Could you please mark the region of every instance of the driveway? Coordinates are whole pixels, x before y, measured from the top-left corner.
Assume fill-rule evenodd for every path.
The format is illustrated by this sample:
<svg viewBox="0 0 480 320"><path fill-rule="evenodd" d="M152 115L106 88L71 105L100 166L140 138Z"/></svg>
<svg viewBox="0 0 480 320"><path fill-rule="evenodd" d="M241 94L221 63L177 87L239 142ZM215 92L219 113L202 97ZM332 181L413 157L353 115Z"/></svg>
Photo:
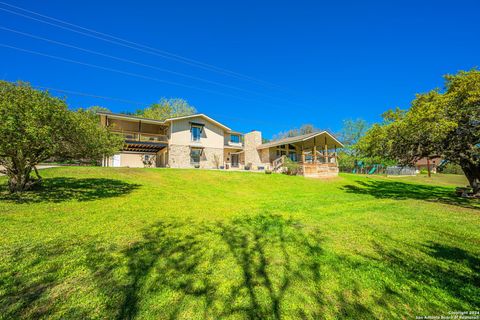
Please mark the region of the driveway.
<svg viewBox="0 0 480 320"><path fill-rule="evenodd" d="M56 167L60 167L57 165L39 165L38 164L37 169L41 170L39 169L44 169ZM0 170L4 169L3 168L3 166L0 166ZM0 172L0 176L2 176L5 174L1 173Z"/></svg>

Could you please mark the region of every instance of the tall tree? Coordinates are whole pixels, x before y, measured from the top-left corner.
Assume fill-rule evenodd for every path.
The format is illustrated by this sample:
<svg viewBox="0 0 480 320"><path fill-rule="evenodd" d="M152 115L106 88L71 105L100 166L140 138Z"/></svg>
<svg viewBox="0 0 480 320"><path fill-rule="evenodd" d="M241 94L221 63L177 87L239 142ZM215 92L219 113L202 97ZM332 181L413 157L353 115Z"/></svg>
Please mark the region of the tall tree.
<svg viewBox="0 0 480 320"><path fill-rule="evenodd" d="M164 120L169 118L189 115L194 114L197 112L193 106L189 105L187 101L178 98L170 99L163 98L157 103L153 104L146 108L141 110L138 110L136 114L141 117L159 120Z"/></svg>
<svg viewBox="0 0 480 320"><path fill-rule="evenodd" d="M95 115L99 112L111 112L111 110L107 108L100 106L90 106L85 110Z"/></svg>
<svg viewBox="0 0 480 320"><path fill-rule="evenodd" d="M353 147L365 133L369 126L367 122L363 119L358 118L354 120L352 119L348 119L343 121L343 126L341 130L338 135L339 138L345 146L345 152L352 154L354 154L355 150Z"/></svg>
<svg viewBox="0 0 480 320"><path fill-rule="evenodd" d="M379 154L393 158L404 164L410 164L423 157L441 157L453 163L460 165L468 180L475 194L480 194L480 71L474 69L470 71L462 71L455 75L445 75L445 87L444 91L434 90L424 94L418 94L412 102L409 111L396 110L387 112L384 116L384 123L373 126L359 143L359 149L367 154Z"/></svg>
<svg viewBox="0 0 480 320"><path fill-rule="evenodd" d="M100 123L93 113L81 110L77 112L69 111L64 100L53 97L46 91L35 90L27 83L15 83L0 81L0 164L5 169L1 170L8 176L8 184L10 192L18 192L27 190L42 182L35 165L52 157L59 156L66 158L82 158L99 159L104 155L111 155L121 147L122 143L121 138L109 133ZM37 178L31 178L31 171L36 171Z"/></svg>
<svg viewBox="0 0 480 320"><path fill-rule="evenodd" d="M272 140L278 140L291 137L307 134L320 131L320 130L311 124L304 124L299 128L294 128L287 131L281 132L277 134L273 135Z"/></svg>

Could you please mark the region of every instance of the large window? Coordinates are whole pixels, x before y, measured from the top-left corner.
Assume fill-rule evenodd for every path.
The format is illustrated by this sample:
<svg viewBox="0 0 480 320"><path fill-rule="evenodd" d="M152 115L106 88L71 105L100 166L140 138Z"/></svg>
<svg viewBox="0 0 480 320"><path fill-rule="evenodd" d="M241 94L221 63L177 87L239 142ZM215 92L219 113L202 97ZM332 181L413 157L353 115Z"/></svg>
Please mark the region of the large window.
<svg viewBox="0 0 480 320"><path fill-rule="evenodd" d="M191 127L192 141L200 141L202 128L199 126L193 126Z"/></svg>
<svg viewBox="0 0 480 320"><path fill-rule="evenodd" d="M191 159L191 163L194 164L199 164L200 162L201 155L202 153L202 149L193 149L192 147L190 155Z"/></svg>
<svg viewBox="0 0 480 320"><path fill-rule="evenodd" d="M238 135L230 135L230 142L235 143L240 143L240 136Z"/></svg>

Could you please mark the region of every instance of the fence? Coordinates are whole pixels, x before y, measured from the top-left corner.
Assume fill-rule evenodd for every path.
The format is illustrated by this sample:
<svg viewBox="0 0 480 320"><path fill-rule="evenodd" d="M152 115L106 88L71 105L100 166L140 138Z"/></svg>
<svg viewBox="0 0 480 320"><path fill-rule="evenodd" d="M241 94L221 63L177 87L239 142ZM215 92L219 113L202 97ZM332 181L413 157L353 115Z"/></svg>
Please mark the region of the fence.
<svg viewBox="0 0 480 320"><path fill-rule="evenodd" d="M388 168L387 166L386 173L388 175L416 175L416 169L413 167L409 167L393 166L389 166Z"/></svg>

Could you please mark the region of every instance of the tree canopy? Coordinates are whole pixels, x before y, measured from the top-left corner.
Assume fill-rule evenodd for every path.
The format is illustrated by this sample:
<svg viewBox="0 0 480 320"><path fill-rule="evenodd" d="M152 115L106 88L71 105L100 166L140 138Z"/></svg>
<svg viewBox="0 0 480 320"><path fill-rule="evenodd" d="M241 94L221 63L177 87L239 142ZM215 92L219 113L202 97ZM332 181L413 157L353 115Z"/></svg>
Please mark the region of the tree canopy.
<svg viewBox="0 0 480 320"><path fill-rule="evenodd" d="M137 110L136 115L141 117L159 120L164 120L169 118L176 117L184 116L194 114L197 112L193 106L189 105L187 101L179 98L169 99L163 98L157 103L155 103L144 109Z"/></svg>
<svg viewBox="0 0 480 320"><path fill-rule="evenodd" d="M8 177L9 191L14 192L27 190L36 184L42 183L37 171L37 179L33 179L30 175L39 163L53 157L92 159L99 159L103 156L111 155L121 147L122 139L103 128L94 113L81 110L75 112L69 110L64 100L51 96L49 92L36 90L26 83L21 82L15 83L0 81L0 164L4 167L3 171Z"/></svg>
<svg viewBox="0 0 480 320"><path fill-rule="evenodd" d="M294 128L287 131L281 132L272 136L272 141L279 140L286 138L307 134L320 131L319 129L315 127L311 124L304 124L299 128Z"/></svg>
<svg viewBox="0 0 480 320"><path fill-rule="evenodd" d="M410 164L423 157L441 157L451 162L461 166L474 192L478 194L480 190L480 71L474 69L470 71L462 71L455 75L445 75L445 90L436 89L423 94L418 94L412 102L409 110L396 109L387 111L383 116L383 123L374 125L358 143L359 150L366 155L377 155L393 159L405 164Z"/></svg>

